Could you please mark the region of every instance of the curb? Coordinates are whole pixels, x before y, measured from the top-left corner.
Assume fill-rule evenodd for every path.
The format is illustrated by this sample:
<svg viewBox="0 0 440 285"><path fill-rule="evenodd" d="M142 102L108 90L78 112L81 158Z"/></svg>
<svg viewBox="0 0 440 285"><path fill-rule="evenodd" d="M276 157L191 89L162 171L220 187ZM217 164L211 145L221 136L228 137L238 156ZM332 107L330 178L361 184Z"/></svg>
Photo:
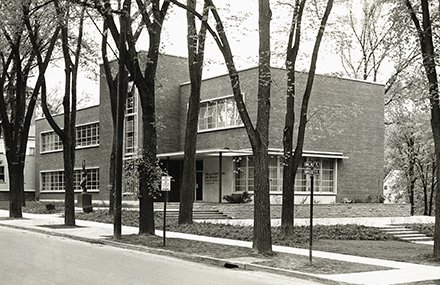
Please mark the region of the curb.
<svg viewBox="0 0 440 285"><path fill-rule="evenodd" d="M238 262L232 262L225 259L215 258L206 256L177 252L169 250L125 243L112 240L100 240L61 233L35 228L13 225L4 224L0 223L0 226L3 227L39 233L59 237L85 242L110 246L118 248L153 254L171 257L194 262L207 264L215 266L233 269L237 268L250 271L261 271L274 274L295 277L310 281L325 282L325 284L338 285L351 284L349 283L335 281L301 272L278 268L255 264Z"/></svg>

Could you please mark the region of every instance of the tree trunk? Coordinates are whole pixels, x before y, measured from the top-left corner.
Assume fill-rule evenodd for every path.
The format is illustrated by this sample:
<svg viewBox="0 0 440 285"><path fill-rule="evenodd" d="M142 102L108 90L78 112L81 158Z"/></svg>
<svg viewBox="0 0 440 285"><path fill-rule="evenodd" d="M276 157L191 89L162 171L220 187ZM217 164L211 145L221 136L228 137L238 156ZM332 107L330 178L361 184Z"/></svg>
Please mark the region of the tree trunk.
<svg viewBox="0 0 440 285"><path fill-rule="evenodd" d="M300 38L300 25L305 2L306 1L296 2L296 10L293 14L297 14L295 40L294 46L290 49L293 38L292 31L289 37L289 45L287 55L286 66L288 70L287 89L287 108L285 122L285 127L283 137L283 143L285 164L283 170L283 193L282 216L282 231L285 233L292 233L294 226L294 184L296 173L302 157L305 134L305 129L307 122L307 116L309 101L311 95L320 45L324 32L333 4L333 0L328 0L325 12L322 18L314 46L305 90L302 99L297 139L295 150L292 155L293 143L294 109L295 85L295 62L299 48Z"/></svg>
<svg viewBox="0 0 440 285"><path fill-rule="evenodd" d="M63 143L64 168L65 190L65 206L64 221L65 225L70 226L75 226L75 211L74 188L74 171L75 155L75 151L71 152L71 146L72 142L69 138L64 145Z"/></svg>
<svg viewBox="0 0 440 285"><path fill-rule="evenodd" d="M260 146L253 152L257 154L254 158L254 169L255 173L254 178L254 224L253 235L254 233L253 247L257 249L259 253L268 254L272 253L272 244L271 231L270 216L269 169L269 157L267 150L264 146Z"/></svg>
<svg viewBox="0 0 440 285"><path fill-rule="evenodd" d="M292 65L287 74L287 93L286 106L285 125L283 133L283 152L284 156L283 173L283 186L281 222L281 229L284 234L293 234L294 226L294 185L296 170L293 166L293 133L295 117L294 109L295 91L295 69ZM291 62L286 64L288 65L295 64Z"/></svg>
<svg viewBox="0 0 440 285"><path fill-rule="evenodd" d="M115 204L115 178L114 180L115 174L115 168L116 148L116 128L114 127L113 137L112 142L112 147L110 159L109 176L109 214L113 215L114 214Z"/></svg>
<svg viewBox="0 0 440 285"><path fill-rule="evenodd" d="M195 158L196 151L197 135L198 119L200 104L200 81L193 84L191 84L191 91L186 127L184 153L183 169L182 180L182 186L180 194L179 224L189 224L193 222L193 204L195 197L195 174L196 156Z"/></svg>
<svg viewBox="0 0 440 285"><path fill-rule="evenodd" d="M427 216L429 211L428 206L428 188L426 184L424 182L423 187L424 204L424 208L423 215Z"/></svg>
<svg viewBox="0 0 440 285"><path fill-rule="evenodd" d="M148 181L152 182L152 177L148 177L149 173L143 173L142 169L147 168L155 168L156 164L157 146L156 117L155 112L155 79L150 77L147 83L147 89L138 92L145 92L145 94L141 94L144 100L141 100L142 108L142 126L143 130L142 149L142 155L144 159L145 167L142 166L139 177L139 199L140 203L139 216L139 234L150 234L154 235L155 231L154 210L154 206L153 199L151 195L151 189L149 189Z"/></svg>
<svg viewBox="0 0 440 285"><path fill-rule="evenodd" d="M436 179L436 170L437 168L436 163L434 157L433 159L431 171L431 183L430 188L431 188L429 200L428 215L431 216L432 214L433 204L433 200L435 191Z"/></svg>
<svg viewBox="0 0 440 285"><path fill-rule="evenodd" d="M24 185L24 164L22 163L16 162L16 160L8 159L8 166L10 186L9 191L10 191L9 208L9 217L14 218L22 218L22 202L23 194L22 196Z"/></svg>
<svg viewBox="0 0 440 285"><path fill-rule="evenodd" d="M188 57L188 63L191 85L191 90L187 115L184 150L183 171L182 177L183 177L180 195L179 220L179 224L191 224L193 221L193 203L195 199L195 195L196 149L197 140L198 120L200 105L201 82L203 67L204 52L206 33L206 25L202 24L198 35L195 21L195 17L191 12L187 11L187 35ZM196 0L187 0L187 6L191 9L196 9ZM202 22L206 23L209 9L207 9L205 1L203 14L205 18ZM219 179L221 179L221 175L219 172Z"/></svg>

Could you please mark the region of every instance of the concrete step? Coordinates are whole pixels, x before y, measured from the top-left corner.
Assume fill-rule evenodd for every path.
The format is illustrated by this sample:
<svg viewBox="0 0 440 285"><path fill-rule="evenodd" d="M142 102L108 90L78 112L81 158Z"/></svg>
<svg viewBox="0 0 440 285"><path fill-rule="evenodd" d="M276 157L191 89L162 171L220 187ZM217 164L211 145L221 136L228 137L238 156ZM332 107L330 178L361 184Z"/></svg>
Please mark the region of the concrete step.
<svg viewBox="0 0 440 285"><path fill-rule="evenodd" d="M407 241L430 241L433 239L430 237L425 236L423 237L416 237L402 238L400 239Z"/></svg>
<svg viewBox="0 0 440 285"><path fill-rule="evenodd" d="M398 226L400 227L379 227L378 229L382 231L398 231L411 230L409 229L404 227Z"/></svg>
<svg viewBox="0 0 440 285"><path fill-rule="evenodd" d="M231 217L217 210L194 210L193 213L193 219L199 219L197 220L208 219L230 219ZM169 211L168 212L168 208L166 213L167 217L178 217L179 213L178 209L173 209ZM162 211L155 211L158 213L163 213L163 208Z"/></svg>
<svg viewBox="0 0 440 285"><path fill-rule="evenodd" d="M396 237L401 238L405 238L420 237L426 237L426 235L424 234L419 233L415 233L413 234L403 234L393 235Z"/></svg>
<svg viewBox="0 0 440 285"><path fill-rule="evenodd" d="M386 233L394 235L405 234L417 234L420 232L411 230L403 231L403 230L401 231L386 231Z"/></svg>
<svg viewBox="0 0 440 285"><path fill-rule="evenodd" d="M418 231L407 228L400 225L390 225L388 226L382 227L378 227L379 230L387 234L388 234L392 235L401 240L415 243L420 242L425 242L434 240L430 237L427 237L426 235L419 232Z"/></svg>

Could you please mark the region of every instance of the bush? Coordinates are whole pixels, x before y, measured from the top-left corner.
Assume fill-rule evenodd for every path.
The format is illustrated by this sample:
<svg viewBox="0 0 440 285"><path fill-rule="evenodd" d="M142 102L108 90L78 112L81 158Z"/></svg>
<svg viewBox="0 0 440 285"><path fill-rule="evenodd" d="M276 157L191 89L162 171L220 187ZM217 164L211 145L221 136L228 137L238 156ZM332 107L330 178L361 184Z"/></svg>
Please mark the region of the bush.
<svg viewBox="0 0 440 285"><path fill-rule="evenodd" d="M248 192L246 191L242 193L234 193L230 195L224 195L223 198L224 199L229 203L237 204L242 203L248 203L252 201L252 199Z"/></svg>

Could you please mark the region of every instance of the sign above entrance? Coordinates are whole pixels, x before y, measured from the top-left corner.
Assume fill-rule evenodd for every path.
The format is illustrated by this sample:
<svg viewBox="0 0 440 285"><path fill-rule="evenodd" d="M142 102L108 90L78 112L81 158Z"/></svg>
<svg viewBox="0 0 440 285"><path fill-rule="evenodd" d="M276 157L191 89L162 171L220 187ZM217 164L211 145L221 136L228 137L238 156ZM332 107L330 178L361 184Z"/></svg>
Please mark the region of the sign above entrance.
<svg viewBox="0 0 440 285"><path fill-rule="evenodd" d="M161 191L171 191L171 178L173 177L169 176L162 176L161 179Z"/></svg>

